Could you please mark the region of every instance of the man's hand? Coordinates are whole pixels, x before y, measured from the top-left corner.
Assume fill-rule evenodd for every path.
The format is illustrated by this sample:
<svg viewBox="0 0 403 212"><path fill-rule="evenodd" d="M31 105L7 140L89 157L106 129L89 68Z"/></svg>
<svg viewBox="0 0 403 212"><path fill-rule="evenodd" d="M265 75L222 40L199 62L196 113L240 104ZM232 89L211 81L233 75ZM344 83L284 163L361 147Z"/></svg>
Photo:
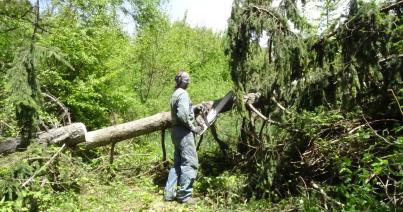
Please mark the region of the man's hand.
<svg viewBox="0 0 403 212"><path fill-rule="evenodd" d="M203 130L204 129L200 126L194 126L196 127L192 127L191 131L197 134L200 134Z"/></svg>
<svg viewBox="0 0 403 212"><path fill-rule="evenodd" d="M194 111L196 114L205 112L207 109L207 107L205 103L204 102L195 107Z"/></svg>

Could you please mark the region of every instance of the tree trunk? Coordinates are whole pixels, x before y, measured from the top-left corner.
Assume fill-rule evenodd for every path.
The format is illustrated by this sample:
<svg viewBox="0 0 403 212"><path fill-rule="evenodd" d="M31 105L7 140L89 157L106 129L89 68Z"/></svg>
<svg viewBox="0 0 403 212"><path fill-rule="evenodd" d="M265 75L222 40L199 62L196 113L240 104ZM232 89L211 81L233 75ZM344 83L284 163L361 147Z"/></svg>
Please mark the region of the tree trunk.
<svg viewBox="0 0 403 212"><path fill-rule="evenodd" d="M49 130L49 131L37 133L36 136L36 142L41 143L61 145L65 143L68 146L72 146L86 141L85 136L87 132L85 125L81 123L73 123L73 124L62 127ZM21 140L20 138L10 138L0 143L0 154L7 154L12 153L18 150L24 151L27 148L20 148Z"/></svg>
<svg viewBox="0 0 403 212"><path fill-rule="evenodd" d="M117 142L125 140L142 135L161 130L167 128L171 126L171 119L170 112L162 112L148 117L130 122L112 126L93 131L87 133L86 137L86 141L77 145L83 149L90 149L98 147L107 145L113 142Z"/></svg>
<svg viewBox="0 0 403 212"><path fill-rule="evenodd" d="M71 146L77 145L80 148L85 150L94 148L125 140L171 127L171 119L170 112L162 112L154 115L133 121L104 128L93 131L87 132L85 125L81 123L74 123L70 125L50 130L46 132L36 133L37 141L43 143L61 145L65 143L66 145ZM18 145L21 143L19 138L10 138L0 143L0 154L14 152L18 149ZM260 95L258 94L247 94L242 101L244 102L253 103L257 101ZM211 108L217 105L221 99L201 103L208 108ZM221 113L231 110L234 103L231 99L220 112ZM201 104L194 106L195 114L197 115L201 112L196 110Z"/></svg>

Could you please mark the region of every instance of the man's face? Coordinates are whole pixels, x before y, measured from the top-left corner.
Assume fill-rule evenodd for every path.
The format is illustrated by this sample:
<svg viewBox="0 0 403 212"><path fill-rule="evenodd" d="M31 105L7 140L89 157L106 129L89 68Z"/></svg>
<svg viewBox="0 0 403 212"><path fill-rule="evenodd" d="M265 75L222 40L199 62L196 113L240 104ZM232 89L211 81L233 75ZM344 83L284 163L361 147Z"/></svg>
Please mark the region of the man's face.
<svg viewBox="0 0 403 212"><path fill-rule="evenodd" d="M190 76L186 74L187 75L182 76L181 82L181 86L183 89L187 89L189 84L190 84Z"/></svg>
<svg viewBox="0 0 403 212"><path fill-rule="evenodd" d="M183 83L183 89L187 89L189 84L190 83Z"/></svg>

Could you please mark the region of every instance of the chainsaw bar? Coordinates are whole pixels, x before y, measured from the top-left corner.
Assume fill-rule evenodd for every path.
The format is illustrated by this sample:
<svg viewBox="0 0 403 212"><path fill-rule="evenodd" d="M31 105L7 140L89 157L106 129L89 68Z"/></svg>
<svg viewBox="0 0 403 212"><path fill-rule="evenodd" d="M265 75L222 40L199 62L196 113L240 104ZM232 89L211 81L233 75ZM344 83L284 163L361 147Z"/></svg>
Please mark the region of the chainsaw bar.
<svg viewBox="0 0 403 212"><path fill-rule="evenodd" d="M233 97L233 92L231 91L229 91L214 107L210 110L204 118L203 131L199 134L201 135L215 122L218 117L218 115L221 111L226 105Z"/></svg>

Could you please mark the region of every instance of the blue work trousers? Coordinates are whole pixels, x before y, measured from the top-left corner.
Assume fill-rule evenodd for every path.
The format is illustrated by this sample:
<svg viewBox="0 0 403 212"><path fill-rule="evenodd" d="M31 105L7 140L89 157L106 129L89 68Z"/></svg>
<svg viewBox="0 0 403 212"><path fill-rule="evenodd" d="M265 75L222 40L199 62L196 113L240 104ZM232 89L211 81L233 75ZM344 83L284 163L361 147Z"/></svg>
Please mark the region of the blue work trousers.
<svg viewBox="0 0 403 212"><path fill-rule="evenodd" d="M188 129L184 127L180 126L173 126L171 135L174 146L174 166L170 169L166 185L164 194L165 200L170 201L175 199L179 202L186 202L191 198L193 190L192 186L197 174L198 163L198 159L195 144L194 134Z"/></svg>

